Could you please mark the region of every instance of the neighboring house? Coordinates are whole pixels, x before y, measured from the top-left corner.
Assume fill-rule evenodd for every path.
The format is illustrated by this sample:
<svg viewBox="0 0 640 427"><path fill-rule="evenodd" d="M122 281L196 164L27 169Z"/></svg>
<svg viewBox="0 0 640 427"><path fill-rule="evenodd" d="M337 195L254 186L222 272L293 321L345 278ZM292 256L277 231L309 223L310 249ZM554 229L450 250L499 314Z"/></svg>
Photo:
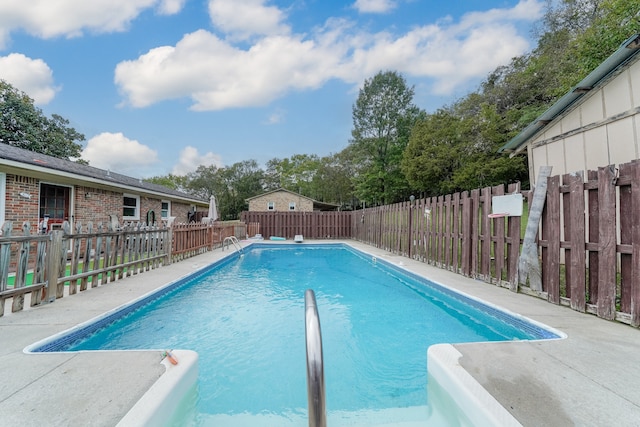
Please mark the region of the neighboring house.
<svg viewBox="0 0 640 427"><path fill-rule="evenodd" d="M640 148L640 35L637 34L625 41L620 48L530 125L499 150L517 155L526 149L528 153L530 181L533 186L540 166L552 166L552 176L580 171L595 170L606 165L626 163L639 158Z"/></svg>
<svg viewBox="0 0 640 427"><path fill-rule="evenodd" d="M320 202L285 189L279 189L246 199L249 204L249 212L276 211L299 211L303 212L322 211L334 211L338 209L339 205Z"/></svg>
<svg viewBox="0 0 640 427"><path fill-rule="evenodd" d="M179 222L187 222L196 210L207 210L208 202L181 192L135 178L22 149L0 143L0 225L7 221L14 221L14 229L19 229L26 220L32 225L32 230L46 218L49 230L60 227L65 220L73 224L79 221L84 225L90 222L107 224L114 215L119 223L130 221L158 222L173 217Z"/></svg>

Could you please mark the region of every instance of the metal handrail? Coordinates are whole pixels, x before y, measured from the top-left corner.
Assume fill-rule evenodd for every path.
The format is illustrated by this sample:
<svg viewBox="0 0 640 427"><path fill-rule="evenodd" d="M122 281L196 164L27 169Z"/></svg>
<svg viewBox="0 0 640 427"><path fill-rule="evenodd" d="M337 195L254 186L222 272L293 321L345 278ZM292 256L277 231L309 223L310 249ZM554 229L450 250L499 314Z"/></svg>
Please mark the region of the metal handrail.
<svg viewBox="0 0 640 427"><path fill-rule="evenodd" d="M316 303L314 291L308 288L305 293L305 327L306 349L307 375L308 408L309 416L309 427L326 427L325 388L323 362L322 340L320 324Z"/></svg>
<svg viewBox="0 0 640 427"><path fill-rule="evenodd" d="M225 248L225 243L227 247L230 247L230 244L233 244L236 250L242 254L244 253L243 250L242 246L238 240L235 236L227 236L223 241L222 248L223 252Z"/></svg>

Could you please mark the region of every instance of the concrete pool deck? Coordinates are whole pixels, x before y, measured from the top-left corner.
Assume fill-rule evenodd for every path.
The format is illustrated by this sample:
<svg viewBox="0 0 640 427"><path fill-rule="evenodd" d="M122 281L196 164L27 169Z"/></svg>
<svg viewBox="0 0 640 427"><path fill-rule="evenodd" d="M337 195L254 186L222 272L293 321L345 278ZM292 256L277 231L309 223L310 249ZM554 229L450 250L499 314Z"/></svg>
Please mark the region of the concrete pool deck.
<svg viewBox="0 0 640 427"><path fill-rule="evenodd" d="M452 346L463 355L458 363L510 413L524 426L586 426L638 426L640 416L640 330L554 305L541 300L471 279L352 241L346 241L356 248L457 290L550 326L568 335L566 339L549 341L458 344ZM4 317L0 317L0 419L3 425L38 426L115 426L165 371L160 351L145 351L26 354L22 350L29 345L100 315L226 256L230 252L218 250L63 298L53 303L15 313L7 305Z"/></svg>

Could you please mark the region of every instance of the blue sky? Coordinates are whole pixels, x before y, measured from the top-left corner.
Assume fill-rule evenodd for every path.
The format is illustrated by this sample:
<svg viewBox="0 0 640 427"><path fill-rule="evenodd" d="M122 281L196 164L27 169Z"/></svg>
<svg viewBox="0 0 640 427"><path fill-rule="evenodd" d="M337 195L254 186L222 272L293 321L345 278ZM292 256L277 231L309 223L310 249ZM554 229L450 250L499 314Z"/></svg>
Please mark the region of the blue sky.
<svg viewBox="0 0 640 427"><path fill-rule="evenodd" d="M414 103L430 112L472 92L490 71L533 48L531 28L542 15L544 0L203 0L0 0L0 77L28 94L47 115L59 114L86 137L83 156L91 165L142 178L171 173L183 175L202 165L228 166L240 161L254 159L263 167L268 160L300 154L329 155L347 147L352 125L351 108L364 81L382 70L399 71L415 89Z"/></svg>

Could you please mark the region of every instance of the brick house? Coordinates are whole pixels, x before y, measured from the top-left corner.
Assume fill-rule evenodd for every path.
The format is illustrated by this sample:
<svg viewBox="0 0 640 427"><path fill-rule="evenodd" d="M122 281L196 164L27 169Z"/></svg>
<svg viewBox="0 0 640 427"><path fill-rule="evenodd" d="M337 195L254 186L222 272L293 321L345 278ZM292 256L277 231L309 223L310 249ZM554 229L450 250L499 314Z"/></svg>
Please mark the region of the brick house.
<svg viewBox="0 0 640 427"><path fill-rule="evenodd" d="M187 222L196 210L207 210L208 202L185 193L120 174L18 148L0 142L0 225L7 221L13 221L15 229L19 229L26 220L34 227L47 217L48 229L59 227L63 221L86 223L90 222L107 224L114 214L119 222L132 221L156 222L173 217L179 222Z"/></svg>
<svg viewBox="0 0 640 427"><path fill-rule="evenodd" d="M640 157L640 34L636 34L625 41L615 52L532 123L499 150L512 156L522 153L528 155L530 181L533 186L540 166L552 166L552 176L597 169L604 166L629 162Z"/></svg>
<svg viewBox="0 0 640 427"><path fill-rule="evenodd" d="M251 212L276 211L297 211L301 212L324 211L334 211L338 209L340 205L331 204L317 201L307 197L291 191L283 189L278 189L263 194L246 199L249 205L248 210Z"/></svg>

